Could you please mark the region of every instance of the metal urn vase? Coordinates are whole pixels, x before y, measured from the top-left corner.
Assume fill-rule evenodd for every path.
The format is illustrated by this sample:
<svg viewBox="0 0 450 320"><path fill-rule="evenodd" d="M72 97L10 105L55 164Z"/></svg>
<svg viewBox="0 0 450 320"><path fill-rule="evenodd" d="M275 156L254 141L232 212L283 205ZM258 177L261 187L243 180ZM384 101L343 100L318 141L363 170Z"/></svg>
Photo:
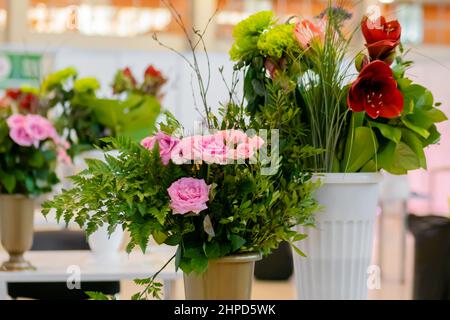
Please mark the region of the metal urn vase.
<svg viewBox="0 0 450 320"><path fill-rule="evenodd" d="M35 269L29 262L24 259L24 253L31 248L33 240L34 201L33 199L23 195L0 195L0 233L2 246L9 254L9 260L3 263L0 268L1 271L14 271L31 270Z"/></svg>
<svg viewBox="0 0 450 320"><path fill-rule="evenodd" d="M185 296L187 300L249 300L251 296L254 268L255 262L261 259L260 253L252 253L250 254L243 254L226 257L209 261L208 269L204 274L198 275L192 273L184 276Z"/></svg>

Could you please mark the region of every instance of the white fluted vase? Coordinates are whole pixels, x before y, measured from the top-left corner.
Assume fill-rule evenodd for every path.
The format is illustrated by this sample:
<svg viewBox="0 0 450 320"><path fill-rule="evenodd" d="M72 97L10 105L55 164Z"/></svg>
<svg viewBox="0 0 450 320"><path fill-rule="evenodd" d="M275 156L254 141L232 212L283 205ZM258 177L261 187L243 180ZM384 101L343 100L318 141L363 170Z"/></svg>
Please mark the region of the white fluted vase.
<svg viewBox="0 0 450 320"><path fill-rule="evenodd" d="M299 299L306 300L339 299L367 299L369 270L371 259L379 190L380 174L376 173L350 173L346 174L333 173L314 176L314 179L320 179L324 185L317 191L316 199L324 209L316 215L317 221L316 228L308 228L298 227L300 232L309 234L307 238L297 243L298 247L307 254L307 258L294 254L297 294Z"/></svg>

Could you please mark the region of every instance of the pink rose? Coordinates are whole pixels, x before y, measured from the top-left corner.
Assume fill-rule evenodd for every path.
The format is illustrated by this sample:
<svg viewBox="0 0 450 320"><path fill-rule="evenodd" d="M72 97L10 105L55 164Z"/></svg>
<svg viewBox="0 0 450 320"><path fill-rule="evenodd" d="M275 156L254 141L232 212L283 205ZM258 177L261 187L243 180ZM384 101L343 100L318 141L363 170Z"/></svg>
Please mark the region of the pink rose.
<svg viewBox="0 0 450 320"><path fill-rule="evenodd" d="M173 214L185 214L191 212L193 212L197 214L208 208L206 203L209 199L209 194L210 188L203 179L187 178L182 178L172 183L173 184L167 190L171 200L170 202L170 206L173 210Z"/></svg>
<svg viewBox="0 0 450 320"><path fill-rule="evenodd" d="M325 27L323 21L319 21L318 23L314 23L307 19L303 19L297 23L294 31L297 38L299 42L303 49L307 49L311 44L313 40L318 39L324 39L324 31Z"/></svg>
<svg viewBox="0 0 450 320"><path fill-rule="evenodd" d="M171 157L171 153L174 148L180 143L179 139L170 136L162 132L158 132L155 136L145 138L141 141L141 145L147 149L153 150L156 141L157 143L158 141L160 156L162 161L164 165L168 164Z"/></svg>
<svg viewBox="0 0 450 320"><path fill-rule="evenodd" d="M15 115L11 115L7 120L7 123L10 129L18 127L23 127L25 124L26 120L26 116L19 114L13 114Z"/></svg>
<svg viewBox="0 0 450 320"><path fill-rule="evenodd" d="M39 142L48 139L54 135L54 129L51 123L46 119L41 116L37 115L27 115L26 120L24 125L25 129L29 135L34 139L32 140Z"/></svg>
<svg viewBox="0 0 450 320"><path fill-rule="evenodd" d="M14 127L10 128L9 137L17 144L24 147L30 147L35 143L34 139L30 136L24 126L16 126L18 127Z"/></svg>

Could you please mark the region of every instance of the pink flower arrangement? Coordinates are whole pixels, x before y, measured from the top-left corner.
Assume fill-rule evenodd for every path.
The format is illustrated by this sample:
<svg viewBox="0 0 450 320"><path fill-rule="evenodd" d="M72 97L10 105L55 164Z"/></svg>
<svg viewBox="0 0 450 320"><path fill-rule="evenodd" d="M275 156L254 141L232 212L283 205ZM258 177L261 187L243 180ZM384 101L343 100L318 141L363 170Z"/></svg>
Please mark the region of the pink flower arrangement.
<svg viewBox="0 0 450 320"><path fill-rule="evenodd" d="M227 153L227 158L235 160L243 160L248 159L253 157L256 151L260 149L264 143L264 140L258 136L250 137L242 131L238 130L233 129L229 130L220 131L216 134L222 137L226 144L228 152Z"/></svg>
<svg viewBox="0 0 450 320"><path fill-rule="evenodd" d="M209 193L211 186L208 186L204 180L187 177L174 181L167 190L171 200L170 205L173 211L173 214L185 214L191 212L198 214L202 211L208 208L206 203L209 199Z"/></svg>
<svg viewBox="0 0 450 320"><path fill-rule="evenodd" d="M155 136L145 138L141 141L141 145L145 147L146 149L153 150L154 146L155 146L155 142L158 142L160 155L162 161L164 165L168 165L171 158L171 154L173 149L179 144L180 140L176 138L170 136L162 132L158 132Z"/></svg>
<svg viewBox="0 0 450 320"><path fill-rule="evenodd" d="M60 138L51 122L39 115L31 114L26 115L14 114L7 119L7 123L10 130L9 133L10 138L17 144L23 147L29 147L34 146L35 148L39 148L40 143L46 140L51 139L57 146L58 155L60 159L67 163L71 163L70 157L68 156L66 151L70 146L66 141Z"/></svg>
<svg viewBox="0 0 450 320"><path fill-rule="evenodd" d="M317 39L320 40L324 38L325 30L325 25L322 19L316 23L315 23L307 19L302 19L297 23L294 31L297 39L302 47L306 49L310 47L312 42Z"/></svg>
<svg viewBox="0 0 450 320"><path fill-rule="evenodd" d="M222 131L209 135L199 135L186 137L181 140L170 136L162 132L158 132L155 136L145 138L141 141L141 145L147 149L152 150L156 141L159 144L160 156L164 165L168 164L171 159L174 164L183 164L192 162L199 163L204 162L208 164L226 164L236 160L245 160L253 157L258 149L264 144L264 140L258 136L250 137L240 130L231 129Z"/></svg>
<svg viewBox="0 0 450 320"><path fill-rule="evenodd" d="M241 131L232 129L218 132L212 135L200 135L183 138L177 146L173 149L171 158L174 163L181 164L192 161L201 162L205 162L209 164L226 164L236 160L244 160L253 157L255 153L264 143L263 139L257 136L251 138Z"/></svg>

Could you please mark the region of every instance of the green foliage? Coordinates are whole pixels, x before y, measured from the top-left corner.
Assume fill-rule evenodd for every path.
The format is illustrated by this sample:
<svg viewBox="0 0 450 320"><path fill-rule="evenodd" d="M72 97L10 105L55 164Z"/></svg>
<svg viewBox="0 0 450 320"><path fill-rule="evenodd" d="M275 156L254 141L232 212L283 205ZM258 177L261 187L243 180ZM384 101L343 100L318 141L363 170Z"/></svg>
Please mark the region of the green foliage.
<svg viewBox="0 0 450 320"><path fill-rule="evenodd" d="M86 292L85 292L91 300L104 301L115 300L117 299L113 296L109 296L99 292L88 291Z"/></svg>
<svg viewBox="0 0 450 320"><path fill-rule="evenodd" d="M246 62L251 61L256 54L258 47L259 36L268 29L275 23L273 11L263 11L253 15L237 24L233 31L233 36L235 41L230 51L230 56L233 61L239 61Z"/></svg>
<svg viewBox="0 0 450 320"><path fill-rule="evenodd" d="M149 297L160 300L161 298L162 284L159 282L154 281L154 279L150 278L146 279L138 279L134 280L135 284L142 286L146 286L144 290L132 296L132 300L148 300Z"/></svg>

